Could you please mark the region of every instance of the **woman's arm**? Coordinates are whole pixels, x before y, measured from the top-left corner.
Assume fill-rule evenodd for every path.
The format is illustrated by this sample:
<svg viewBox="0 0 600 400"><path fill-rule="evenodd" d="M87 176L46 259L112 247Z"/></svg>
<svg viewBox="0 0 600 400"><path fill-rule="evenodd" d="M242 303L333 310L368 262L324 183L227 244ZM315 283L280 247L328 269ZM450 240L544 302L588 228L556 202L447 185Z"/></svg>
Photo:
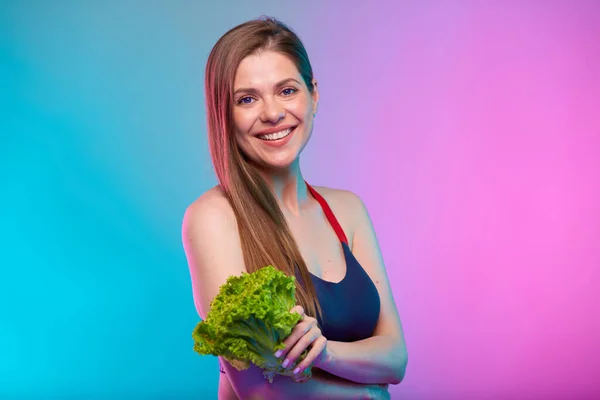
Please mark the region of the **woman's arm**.
<svg viewBox="0 0 600 400"><path fill-rule="evenodd" d="M389 393L384 385L367 385L353 382L316 370L312 378L305 383L297 383L287 376L276 375L271 384L263 377L262 370L254 366L244 371L238 371L223 360L225 370L240 400L269 399L303 400L307 399L324 400L377 399L384 399L389 398Z"/></svg>
<svg viewBox="0 0 600 400"><path fill-rule="evenodd" d="M341 342L329 341L322 362L315 366L335 375L357 383L370 384L379 383L398 384L403 380L407 362L407 355L400 341L396 337L379 335L355 342Z"/></svg>
<svg viewBox="0 0 600 400"><path fill-rule="evenodd" d="M241 274L246 271L235 216L228 202L218 190L212 190L199 198L185 213L182 230L182 237L191 275L195 303L199 316L204 319L208 313L212 299L218 294L220 286L224 284L229 276ZM238 371L223 360L223 365L234 390L240 399L268 399L272 398L293 399L327 399L380 398L370 396L380 388L376 385L363 385L330 377L317 377L305 383L297 383L288 377L278 376L271 385L263 376L261 370L253 366L244 371Z"/></svg>
<svg viewBox="0 0 600 400"><path fill-rule="evenodd" d="M380 296L381 305L379 319L372 337L354 342L341 342L329 341L321 356L315 362L315 366L337 376L359 383L372 384L376 383L385 384L398 384L403 380L408 358L402 327L388 279L376 236L366 208L358 196L348 191L344 191L342 200L351 212L353 220L353 229L352 252L370 277L377 288ZM291 363L297 358L296 349L290 352ZM308 366L301 362L298 366L300 371Z"/></svg>

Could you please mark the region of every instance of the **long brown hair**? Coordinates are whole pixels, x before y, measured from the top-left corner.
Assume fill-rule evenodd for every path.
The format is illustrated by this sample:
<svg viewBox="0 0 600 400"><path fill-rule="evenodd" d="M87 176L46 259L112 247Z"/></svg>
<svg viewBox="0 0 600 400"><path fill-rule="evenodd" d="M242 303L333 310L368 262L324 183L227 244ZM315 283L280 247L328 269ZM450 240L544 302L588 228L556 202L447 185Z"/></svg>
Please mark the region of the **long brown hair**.
<svg viewBox="0 0 600 400"><path fill-rule="evenodd" d="M274 18L264 17L237 26L227 32L217 41L208 58L205 76L205 86L208 132L211 155L217 178L235 213L247 272L253 272L267 265L272 265L290 276L295 276L297 271L304 285L297 285L297 300L307 314L316 317L322 313L308 269L275 198L256 168L247 161L237 144L233 123L233 84L237 68L244 58L261 50L270 50L284 54L294 63L311 93L314 89L312 81L313 74L306 50L298 36L287 26Z"/></svg>

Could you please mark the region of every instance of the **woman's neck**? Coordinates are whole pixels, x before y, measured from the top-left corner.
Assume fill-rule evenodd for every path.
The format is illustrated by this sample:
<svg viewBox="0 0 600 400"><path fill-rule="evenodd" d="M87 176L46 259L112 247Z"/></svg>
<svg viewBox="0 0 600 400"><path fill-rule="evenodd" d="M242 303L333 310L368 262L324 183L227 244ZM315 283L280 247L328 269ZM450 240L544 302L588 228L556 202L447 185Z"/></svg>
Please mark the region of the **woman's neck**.
<svg viewBox="0 0 600 400"><path fill-rule="evenodd" d="M269 172L264 171L262 175L279 205L281 209L285 214L300 215L311 203L307 187L297 162L295 164L285 171Z"/></svg>

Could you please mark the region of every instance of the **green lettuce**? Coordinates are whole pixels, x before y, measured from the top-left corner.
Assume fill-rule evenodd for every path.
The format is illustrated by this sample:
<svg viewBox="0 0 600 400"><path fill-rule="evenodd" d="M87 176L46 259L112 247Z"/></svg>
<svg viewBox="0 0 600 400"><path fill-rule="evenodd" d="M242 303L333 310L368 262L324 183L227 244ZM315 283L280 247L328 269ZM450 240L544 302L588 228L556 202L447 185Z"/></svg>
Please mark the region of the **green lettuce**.
<svg viewBox="0 0 600 400"><path fill-rule="evenodd" d="M270 383L276 374L292 376L291 368L286 369L281 366L282 361L273 354L285 347L282 341L289 336L292 330L301 318L300 314L289 312L296 304L295 294L296 286L295 277L290 277L270 265L249 274L244 272L241 276L231 276L221 288L218 294L211 303L209 312L205 320L198 323L193 331L194 349L198 354L220 356L238 370L245 370L253 364L262 369L265 377ZM303 380L310 379L312 373L309 369L303 372ZM297 362L306 357L306 349Z"/></svg>

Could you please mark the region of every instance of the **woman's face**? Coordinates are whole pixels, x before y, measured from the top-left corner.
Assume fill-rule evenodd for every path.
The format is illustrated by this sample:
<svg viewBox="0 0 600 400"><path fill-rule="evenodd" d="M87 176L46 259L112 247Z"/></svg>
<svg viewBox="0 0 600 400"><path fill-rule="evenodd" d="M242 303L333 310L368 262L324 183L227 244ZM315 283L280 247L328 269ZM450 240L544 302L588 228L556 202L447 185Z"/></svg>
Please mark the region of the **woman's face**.
<svg viewBox="0 0 600 400"><path fill-rule="evenodd" d="M263 51L246 57L240 64L234 78L233 115L237 142L244 154L255 163L266 169L280 169L289 167L298 157L312 134L313 115L316 111L318 99L316 84L311 94L294 63L288 58L280 53L269 51Z"/></svg>

